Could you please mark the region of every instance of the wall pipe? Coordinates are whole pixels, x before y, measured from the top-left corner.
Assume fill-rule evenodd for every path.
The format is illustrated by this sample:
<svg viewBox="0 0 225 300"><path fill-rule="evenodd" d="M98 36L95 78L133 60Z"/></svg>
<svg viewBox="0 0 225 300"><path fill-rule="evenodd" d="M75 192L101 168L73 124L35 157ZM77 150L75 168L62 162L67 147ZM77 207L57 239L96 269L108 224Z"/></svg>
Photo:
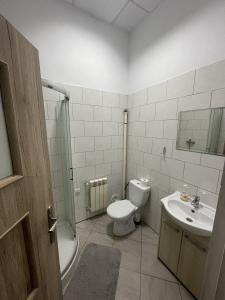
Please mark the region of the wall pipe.
<svg viewBox="0 0 225 300"><path fill-rule="evenodd" d="M122 178L123 198L124 200L126 197L126 184L127 166L127 137L128 119L128 111L126 110L124 110L124 120L123 125L124 123L123 132L123 178Z"/></svg>
<svg viewBox="0 0 225 300"><path fill-rule="evenodd" d="M68 101L70 100L69 93L64 88L59 86L52 82L46 79L43 79L42 77L42 86L46 87L47 88L52 89L58 92L63 94L65 96L65 100L69 100Z"/></svg>

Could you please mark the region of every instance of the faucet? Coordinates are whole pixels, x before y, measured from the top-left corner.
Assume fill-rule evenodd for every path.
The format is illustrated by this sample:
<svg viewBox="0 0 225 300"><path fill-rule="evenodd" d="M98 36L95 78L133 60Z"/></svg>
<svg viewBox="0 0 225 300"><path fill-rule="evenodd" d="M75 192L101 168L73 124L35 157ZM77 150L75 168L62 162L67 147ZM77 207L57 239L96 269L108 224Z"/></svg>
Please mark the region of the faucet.
<svg viewBox="0 0 225 300"><path fill-rule="evenodd" d="M200 197L195 195L194 197L193 195L193 198L191 202L191 204L195 207L193 208L198 209L200 205Z"/></svg>

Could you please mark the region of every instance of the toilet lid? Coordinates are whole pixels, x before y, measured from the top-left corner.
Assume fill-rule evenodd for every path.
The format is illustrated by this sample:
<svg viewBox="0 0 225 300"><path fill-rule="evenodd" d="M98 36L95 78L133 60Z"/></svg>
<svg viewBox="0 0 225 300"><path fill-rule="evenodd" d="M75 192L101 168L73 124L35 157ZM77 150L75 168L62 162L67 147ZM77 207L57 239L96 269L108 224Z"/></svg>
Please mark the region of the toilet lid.
<svg viewBox="0 0 225 300"><path fill-rule="evenodd" d="M138 208L132 204L129 200L120 200L110 204L107 208L107 212L110 217L116 219L120 219L130 215L133 212Z"/></svg>

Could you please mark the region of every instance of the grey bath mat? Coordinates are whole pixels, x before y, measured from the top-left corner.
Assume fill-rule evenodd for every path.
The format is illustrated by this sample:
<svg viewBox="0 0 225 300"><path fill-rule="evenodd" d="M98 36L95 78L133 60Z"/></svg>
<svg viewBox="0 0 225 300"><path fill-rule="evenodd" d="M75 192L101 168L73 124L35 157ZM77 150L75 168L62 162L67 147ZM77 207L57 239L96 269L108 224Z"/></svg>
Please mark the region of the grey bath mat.
<svg viewBox="0 0 225 300"><path fill-rule="evenodd" d="M120 250L113 248L90 243L86 247L82 255L72 280L68 287L65 295L63 300L114 300L115 296L120 263L121 258L121 254Z"/></svg>

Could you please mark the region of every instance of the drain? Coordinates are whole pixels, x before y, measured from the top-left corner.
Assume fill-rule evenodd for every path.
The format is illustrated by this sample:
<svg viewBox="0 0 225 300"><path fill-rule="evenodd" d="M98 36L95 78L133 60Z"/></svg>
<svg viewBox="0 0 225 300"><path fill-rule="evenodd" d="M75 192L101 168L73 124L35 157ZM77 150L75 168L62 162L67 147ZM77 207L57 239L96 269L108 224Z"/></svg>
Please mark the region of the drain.
<svg viewBox="0 0 225 300"><path fill-rule="evenodd" d="M190 211L193 213L195 213L195 210L193 209Z"/></svg>
<svg viewBox="0 0 225 300"><path fill-rule="evenodd" d="M189 222L193 222L194 221L190 218L188 217L185 219Z"/></svg>

